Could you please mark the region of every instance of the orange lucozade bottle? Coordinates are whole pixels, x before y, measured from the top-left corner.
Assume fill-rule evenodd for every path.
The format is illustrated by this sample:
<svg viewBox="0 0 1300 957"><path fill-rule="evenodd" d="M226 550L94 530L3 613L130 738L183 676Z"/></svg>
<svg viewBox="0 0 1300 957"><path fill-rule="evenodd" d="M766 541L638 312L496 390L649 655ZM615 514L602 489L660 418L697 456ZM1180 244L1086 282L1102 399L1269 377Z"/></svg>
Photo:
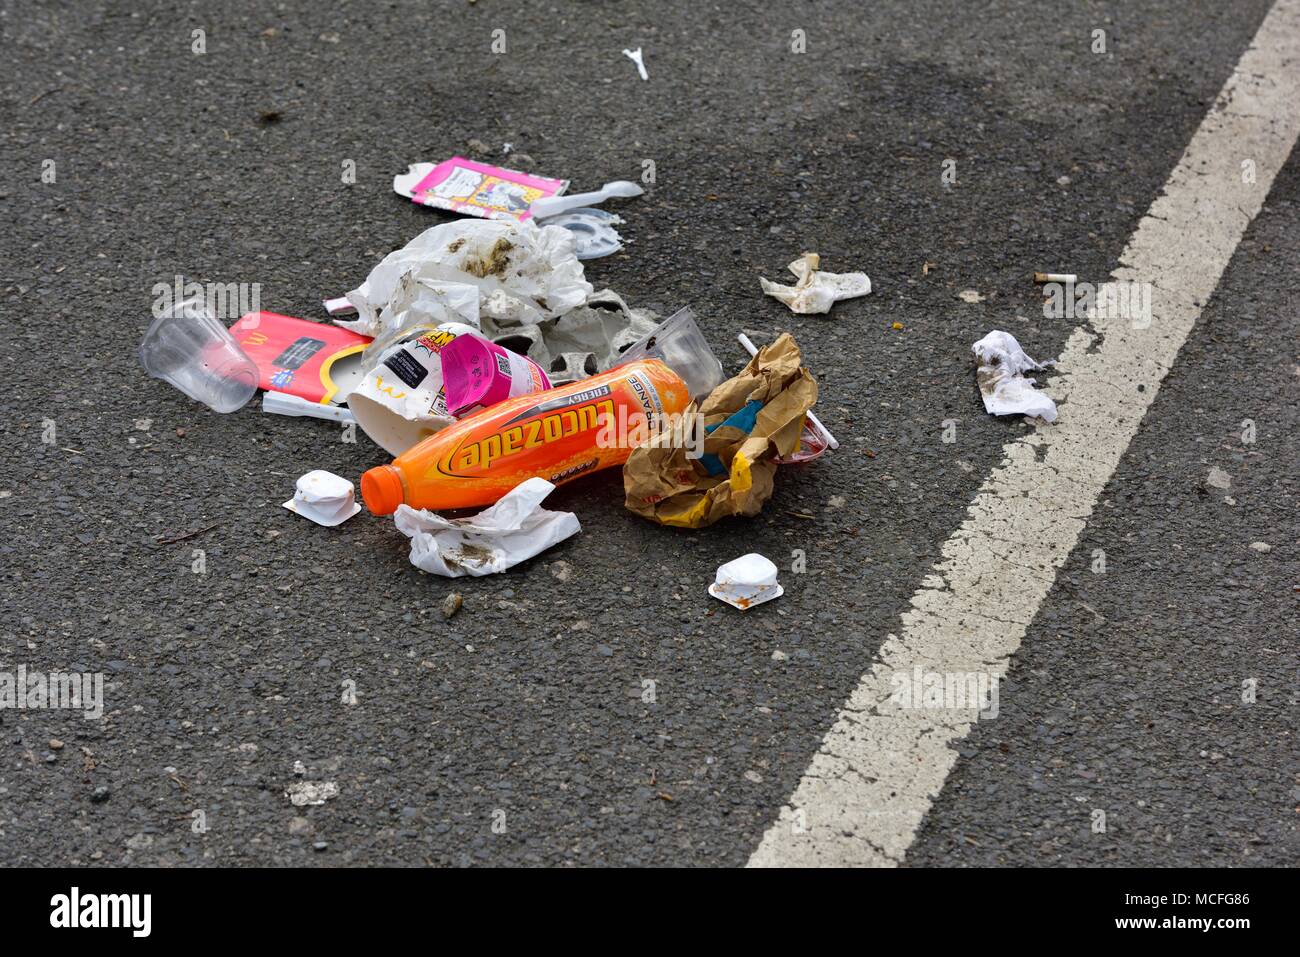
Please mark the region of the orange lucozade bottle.
<svg viewBox="0 0 1300 957"><path fill-rule="evenodd" d="M470 416L414 445L391 463L367 470L361 477L361 494L370 513L388 515L403 503L417 509L446 510L492 504L526 479L539 476L557 485L596 470L623 464L632 452L625 441L598 443L598 436L638 413L655 423L660 415L679 415L689 403L688 386L658 358L634 361L595 376L553 389L508 399Z"/></svg>

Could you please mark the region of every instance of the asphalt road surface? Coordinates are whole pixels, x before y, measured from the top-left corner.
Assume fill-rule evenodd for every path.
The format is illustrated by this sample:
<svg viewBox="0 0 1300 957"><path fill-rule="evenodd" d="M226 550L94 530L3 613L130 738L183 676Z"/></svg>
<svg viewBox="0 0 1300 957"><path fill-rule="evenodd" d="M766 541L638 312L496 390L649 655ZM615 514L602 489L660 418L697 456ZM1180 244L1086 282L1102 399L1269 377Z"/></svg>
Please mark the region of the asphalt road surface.
<svg viewBox="0 0 1300 957"><path fill-rule="evenodd" d="M0 709L0 864L744 865L756 851L1008 444L1041 426L984 414L968 351L991 328L1010 330L1034 358L1058 357L1083 318L1045 318L1034 269L1104 282L1266 17L1269 0L819 4L513 4L424 3L3 4L0 211L0 569L4 583L0 672L103 672L103 718L61 710ZM386 458L365 436L347 444L334 424L243 411L218 416L142 372L135 355L159 282L259 283L263 308L323 321L320 299L352 289L382 256L448 216L394 196L390 178L411 163L482 150L505 165L504 144L579 191L656 168L645 196L618 203L626 249L586 265L589 280L663 313L691 304L730 373L745 360L733 336L794 332L822 389L816 410L843 446L812 465L783 470L761 516L692 532L655 526L625 511L617 475L595 475L557 490L546 504L579 514L583 533L503 576L449 581L414 570L392 522L365 514L330 530L282 510L298 474L319 467L353 478ZM1300 158L1282 166L999 682L998 712L950 743L958 757L895 863L910 865L1295 865L1300 860L1296 626ZM809 248L833 271L866 270L876 289L821 316L796 317L758 288ZM706 595L717 565L754 550L781 564L785 597L741 615ZM335 785L322 805L296 807L285 792L300 781ZM649 79L642 82L623 48L643 48ZM465 606L448 622L438 607L455 590ZM849 800L869 817L871 788Z"/></svg>

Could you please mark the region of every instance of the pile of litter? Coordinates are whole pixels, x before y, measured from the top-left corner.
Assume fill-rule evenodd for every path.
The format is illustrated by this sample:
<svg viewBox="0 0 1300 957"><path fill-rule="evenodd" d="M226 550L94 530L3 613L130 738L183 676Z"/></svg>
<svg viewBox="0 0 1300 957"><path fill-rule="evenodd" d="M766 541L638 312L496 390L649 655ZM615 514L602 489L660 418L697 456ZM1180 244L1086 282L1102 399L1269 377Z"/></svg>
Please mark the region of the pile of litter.
<svg viewBox="0 0 1300 957"><path fill-rule="evenodd" d="M619 217L594 206L643 192L637 184L617 180L594 192L566 196L567 182L453 157L438 164L417 164L394 179L393 190L414 202L470 217L434 225L382 259L356 288L323 304L332 324L263 311L245 314L228 330L198 299L159 312L139 348L145 370L222 414L243 408L260 387L267 413L325 419L360 428L391 457L361 475L360 494L372 516L392 515L396 529L409 538L411 564L448 578L501 573L581 531L577 516L540 507L557 485L606 469L620 468L628 510L669 527L700 528L728 517L755 517L773 493L780 468L814 460L839 444L812 412L819 387L788 332L762 348L739 335L751 359L729 379L689 308L664 319L588 282L583 263L623 248ZM1007 333L992 332L974 346L978 383L988 412L1056 417L1055 405L1022 373L1041 369ZM799 314L825 314L835 302L871 293L865 273L822 273L818 254L806 253L788 267L798 282L788 287L761 279L762 289ZM336 527L361 512L353 481L317 468L302 475L284 508L323 527ZM742 611L783 595L773 563L751 553L721 565L709 593ZM466 518L438 513L482 508ZM640 50L627 52L645 76Z"/></svg>

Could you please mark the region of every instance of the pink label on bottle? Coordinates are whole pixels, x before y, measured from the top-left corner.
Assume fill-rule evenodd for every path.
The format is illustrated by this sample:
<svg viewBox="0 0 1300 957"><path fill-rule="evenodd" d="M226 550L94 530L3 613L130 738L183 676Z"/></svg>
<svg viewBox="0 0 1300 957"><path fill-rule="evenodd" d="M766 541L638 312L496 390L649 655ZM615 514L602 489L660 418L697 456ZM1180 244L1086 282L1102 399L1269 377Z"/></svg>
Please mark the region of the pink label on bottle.
<svg viewBox="0 0 1300 957"><path fill-rule="evenodd" d="M440 352L446 402L450 414L458 416L487 407L509 398L545 390L551 387L548 377L537 363L479 336L466 334L459 337Z"/></svg>

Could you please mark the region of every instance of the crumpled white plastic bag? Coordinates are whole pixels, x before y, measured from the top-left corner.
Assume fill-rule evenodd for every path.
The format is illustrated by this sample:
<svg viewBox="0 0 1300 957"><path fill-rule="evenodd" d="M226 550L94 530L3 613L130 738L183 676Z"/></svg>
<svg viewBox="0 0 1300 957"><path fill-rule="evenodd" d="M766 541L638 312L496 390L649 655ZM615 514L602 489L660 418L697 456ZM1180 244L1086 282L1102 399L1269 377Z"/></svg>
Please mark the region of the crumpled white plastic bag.
<svg viewBox="0 0 1300 957"><path fill-rule="evenodd" d="M356 320L335 319L336 324L378 339L412 323L407 311L415 309L427 314L421 318L434 322L462 322L478 327L482 315L507 325L531 325L561 315L582 304L593 291L576 256L573 233L560 226L539 227L529 222L465 219L434 226L384 258L358 287L345 296L358 313Z"/></svg>
<svg viewBox="0 0 1300 957"><path fill-rule="evenodd" d="M540 504L556 486L542 478L531 478L519 485L486 510L466 519L448 519L431 512L399 504L394 516L396 527L411 538L410 561L418 568L447 577L482 576L505 571L582 530L574 513L550 511L540 508Z"/></svg>
<svg viewBox="0 0 1300 957"><path fill-rule="evenodd" d="M826 314L835 302L869 294L872 288L869 277L861 272L838 274L818 271L820 256L815 253L805 253L799 259L789 264L788 269L798 280L795 286L780 285L760 276L762 291L782 301L796 314Z"/></svg>
<svg viewBox="0 0 1300 957"><path fill-rule="evenodd" d="M1057 419L1057 409L1053 400L1043 392L1034 388L1035 379L1024 377L1023 372L1044 370L1053 363L1039 363L1027 355L1013 336L1003 331L994 330L973 345L972 350L977 371L977 382L981 391L986 411L994 415L1021 414L1039 417L1050 424Z"/></svg>

